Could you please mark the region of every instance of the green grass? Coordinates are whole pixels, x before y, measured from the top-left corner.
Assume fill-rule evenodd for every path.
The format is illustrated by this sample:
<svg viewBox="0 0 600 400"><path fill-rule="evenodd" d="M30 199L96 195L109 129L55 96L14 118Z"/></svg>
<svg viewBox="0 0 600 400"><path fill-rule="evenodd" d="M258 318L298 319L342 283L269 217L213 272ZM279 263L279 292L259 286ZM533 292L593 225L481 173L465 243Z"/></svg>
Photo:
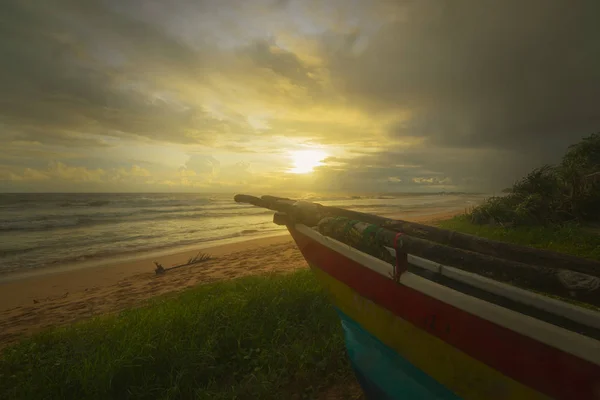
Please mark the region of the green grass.
<svg viewBox="0 0 600 400"><path fill-rule="evenodd" d="M309 271L301 271L293 274L251 277L197 287L177 295L158 298L143 307L44 332L5 349L0 357L0 399L53 398L68 399L188 399L273 399L312 398L326 387L354 383L354 377L346 357L340 323L328 300Z"/></svg>
<svg viewBox="0 0 600 400"><path fill-rule="evenodd" d="M583 227L575 223L552 226L524 226L504 228L500 226L480 225L471 223L468 216L462 215L449 220L441 221L437 226L447 229L500 241L560 252L586 258L600 260L600 234L595 230Z"/></svg>

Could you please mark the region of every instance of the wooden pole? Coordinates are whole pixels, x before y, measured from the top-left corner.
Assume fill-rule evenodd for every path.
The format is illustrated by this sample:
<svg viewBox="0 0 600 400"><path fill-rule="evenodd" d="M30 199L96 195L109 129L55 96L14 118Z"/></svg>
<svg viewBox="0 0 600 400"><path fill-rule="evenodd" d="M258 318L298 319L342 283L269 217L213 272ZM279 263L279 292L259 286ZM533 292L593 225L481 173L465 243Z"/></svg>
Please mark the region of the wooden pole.
<svg viewBox="0 0 600 400"><path fill-rule="evenodd" d="M319 217L330 216L341 216L366 222L391 230L452 247L517 262L539 266L570 270L593 276L600 277L600 262L556 252L531 248L487 239L471 235L407 221L391 219L335 207L328 207L314 202L318 210ZM243 195L236 195L236 201L248 203L278 211L286 212L294 214L293 207L295 200L271 196L263 196L259 198Z"/></svg>

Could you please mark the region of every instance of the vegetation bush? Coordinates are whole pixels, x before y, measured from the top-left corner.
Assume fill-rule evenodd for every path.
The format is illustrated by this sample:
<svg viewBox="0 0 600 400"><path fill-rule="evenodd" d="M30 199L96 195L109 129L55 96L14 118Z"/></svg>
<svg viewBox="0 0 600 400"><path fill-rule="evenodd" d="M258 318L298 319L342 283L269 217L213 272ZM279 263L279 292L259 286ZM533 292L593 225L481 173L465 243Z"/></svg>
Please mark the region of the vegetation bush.
<svg viewBox="0 0 600 400"><path fill-rule="evenodd" d="M559 165L554 166L546 165L534 170L514 184L512 188L503 190L505 196L496 196L488 199L481 205L475 208L471 214L471 221L478 224L525 225L543 225L575 221L584 222L600 220L600 133L595 133L585 138L580 142L571 146Z"/></svg>

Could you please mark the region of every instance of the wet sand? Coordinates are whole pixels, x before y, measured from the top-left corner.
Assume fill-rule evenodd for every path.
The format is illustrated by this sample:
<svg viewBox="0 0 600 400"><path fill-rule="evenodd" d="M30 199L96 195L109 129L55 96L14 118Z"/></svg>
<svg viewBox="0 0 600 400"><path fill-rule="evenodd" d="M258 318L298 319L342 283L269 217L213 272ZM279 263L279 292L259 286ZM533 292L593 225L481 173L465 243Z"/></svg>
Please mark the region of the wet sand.
<svg viewBox="0 0 600 400"><path fill-rule="evenodd" d="M179 291L199 284L257 274L290 272L308 266L288 233L282 235L221 245L200 250L212 256L210 260L169 271L162 275L156 275L154 261L161 263L166 268L184 263L198 253L197 249L178 253L81 269L69 270L0 283L0 348L26 335L34 333L49 327L70 323L97 315L114 312L140 304L145 300L158 295ZM405 220L424 223L432 223L460 214L462 209L417 216L403 216Z"/></svg>

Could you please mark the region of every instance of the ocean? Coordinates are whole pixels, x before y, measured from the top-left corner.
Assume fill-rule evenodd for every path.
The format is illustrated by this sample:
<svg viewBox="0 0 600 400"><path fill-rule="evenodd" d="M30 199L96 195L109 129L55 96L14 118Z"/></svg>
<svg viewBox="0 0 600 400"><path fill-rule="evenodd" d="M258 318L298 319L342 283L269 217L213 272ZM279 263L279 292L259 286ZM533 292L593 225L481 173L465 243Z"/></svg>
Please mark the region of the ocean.
<svg viewBox="0 0 600 400"><path fill-rule="evenodd" d="M286 228L272 224L272 211L233 202L233 194L115 194L103 193L99 194L0 194L0 276L17 272L33 272L40 269L129 256L148 256L156 252L195 246L199 248L230 242L282 234ZM425 215L455 209L472 207L483 199L483 195L448 194L328 195L296 194L295 198L386 216L404 216Z"/></svg>

